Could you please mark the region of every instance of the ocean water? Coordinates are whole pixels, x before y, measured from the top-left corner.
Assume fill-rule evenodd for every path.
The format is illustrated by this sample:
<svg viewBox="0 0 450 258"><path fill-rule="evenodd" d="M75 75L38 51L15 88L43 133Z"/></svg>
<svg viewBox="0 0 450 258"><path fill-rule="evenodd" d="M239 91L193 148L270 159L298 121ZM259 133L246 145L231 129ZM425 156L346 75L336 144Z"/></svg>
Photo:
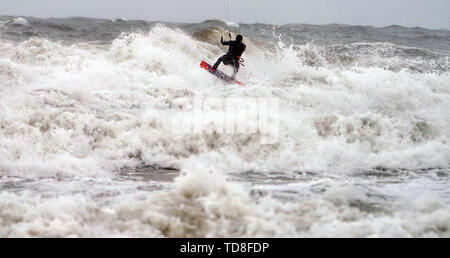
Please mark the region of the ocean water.
<svg viewBox="0 0 450 258"><path fill-rule="evenodd" d="M337 25L292 25L242 24L229 27L220 20L191 24L76 18L58 19L0 16L0 237L450 237L450 31L394 26L383 28ZM247 51L243 56L246 65L237 76L246 86L226 85L199 68L200 60L213 62L227 50L219 45L222 29L244 34ZM266 132L258 130L253 133L222 133L218 120L232 114L236 123L249 124L248 116L259 112L245 107L250 100L277 100L279 111L270 118L277 121L276 140L266 145L261 142ZM192 133L176 123L180 118L192 119L199 100L218 101L235 101L233 110L202 110L202 131ZM229 74L232 69L221 66Z"/></svg>

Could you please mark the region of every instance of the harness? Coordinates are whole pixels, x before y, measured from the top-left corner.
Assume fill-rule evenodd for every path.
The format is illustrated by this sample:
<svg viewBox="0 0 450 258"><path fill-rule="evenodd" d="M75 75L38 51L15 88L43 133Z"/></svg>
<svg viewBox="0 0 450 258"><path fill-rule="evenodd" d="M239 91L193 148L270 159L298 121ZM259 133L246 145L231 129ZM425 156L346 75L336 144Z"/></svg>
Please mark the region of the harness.
<svg viewBox="0 0 450 258"><path fill-rule="evenodd" d="M238 57L238 61L240 64L241 65L245 67L245 63L244 65L245 60L239 56Z"/></svg>

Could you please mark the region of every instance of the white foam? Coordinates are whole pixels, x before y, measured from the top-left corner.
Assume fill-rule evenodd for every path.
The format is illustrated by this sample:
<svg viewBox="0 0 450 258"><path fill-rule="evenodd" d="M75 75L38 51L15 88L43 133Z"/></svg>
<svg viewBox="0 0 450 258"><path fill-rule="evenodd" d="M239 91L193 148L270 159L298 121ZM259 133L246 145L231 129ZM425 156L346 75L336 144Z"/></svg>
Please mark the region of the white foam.
<svg viewBox="0 0 450 258"><path fill-rule="evenodd" d="M113 178L122 166L134 166L138 162L182 169L188 176L179 178L173 191L149 194L148 200L143 200L134 193L113 200L106 206L85 195L66 195L46 198L22 193L0 193L0 235L9 236L301 236L448 236L449 212L440 198L422 199L420 207L406 203L404 208L371 213L353 206L356 201L365 203L364 191L359 188L332 188L330 194L292 203L284 203L268 198L256 202L248 193L249 189L229 182L221 176L247 171L284 173L289 175L299 171L309 171L324 175L337 175L379 167L413 169L448 166L450 162L450 115L450 79L448 73L414 73L388 70L369 65L341 68L327 62L315 46L288 47L281 45L276 49L268 50L246 39L249 48L244 57L247 65L239 74L239 78L248 84L244 87L224 86L198 67L201 60L212 62L224 52L218 46L198 41L180 31L158 26L146 34L129 34L115 40L109 48L89 44L69 46L43 39L35 38L16 44L0 41L0 176L26 179ZM280 142L269 145L260 145L261 134L216 134L217 111L204 114L210 123L207 131L197 134L186 133L184 128L172 128L172 117L194 111L193 101L198 98L280 98ZM244 110L235 113L239 123L248 120ZM305 65L312 56L321 64L317 68ZM299 185L292 185L292 190L308 191Z"/></svg>
<svg viewBox="0 0 450 258"><path fill-rule="evenodd" d="M239 22L231 21L223 21L225 22L227 26L234 27L238 27L240 26Z"/></svg>
<svg viewBox="0 0 450 258"><path fill-rule="evenodd" d="M0 193L0 235L8 237L450 237L450 211L438 198L422 198L418 205L410 205L394 210L380 210L376 212L368 212L364 210L366 194L362 188L336 188L328 192L325 199L314 195L305 200L288 203L283 203L270 198L263 198L256 202L246 192L241 186L229 182L216 174L205 172L194 172L177 179L174 189L166 192L154 193L144 200L132 195L122 195L119 200L105 202L107 206L84 195L70 195L53 198L44 198L25 193L21 194Z"/></svg>
<svg viewBox="0 0 450 258"><path fill-rule="evenodd" d="M345 171L376 166L415 168L446 166L450 163L449 130L450 118L445 111L449 108L449 74L415 74L360 67L342 71L327 67L315 68L303 65L302 51L284 47L268 59L266 51L254 45L246 55L247 65L240 73L241 78L249 84L245 87L224 87L199 68L197 63L203 58L211 62L222 53L217 47L197 41L182 32L159 26L146 35L132 34L115 41L109 51L93 47L65 46L42 39L32 39L15 46L8 43L1 43L0 75L2 82L0 89L10 93L2 95L3 110L1 114L4 125L0 132L8 140L1 143L13 175L27 169L28 164L45 164L58 170L84 173L88 170L104 172L127 163L129 154L140 152L146 163L188 168L199 163L207 167L211 165L220 170L243 171L247 170L276 171L306 170L321 171L326 170ZM259 140L260 135L210 135L214 130L196 136L171 127L171 117L182 112L189 112L193 109L189 104L198 96L221 98L262 97L279 97L281 105L280 124L280 143L261 147ZM247 120L244 113L238 119Z"/></svg>
<svg viewBox="0 0 450 258"><path fill-rule="evenodd" d="M16 18L13 21L14 24L18 25L27 26L29 23L27 19L20 17Z"/></svg>

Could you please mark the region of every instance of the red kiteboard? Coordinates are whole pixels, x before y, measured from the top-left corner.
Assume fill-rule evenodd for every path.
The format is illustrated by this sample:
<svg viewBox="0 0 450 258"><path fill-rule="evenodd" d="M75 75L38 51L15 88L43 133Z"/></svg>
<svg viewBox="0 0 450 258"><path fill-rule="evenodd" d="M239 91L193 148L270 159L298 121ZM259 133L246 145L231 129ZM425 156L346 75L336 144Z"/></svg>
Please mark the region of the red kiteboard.
<svg viewBox="0 0 450 258"><path fill-rule="evenodd" d="M231 84L235 83L243 86L244 85L242 82L235 80L234 80L229 76L222 72L218 70L214 71L212 70L212 66L207 63L204 61L202 61L200 65L200 66L212 74L216 76L226 82Z"/></svg>

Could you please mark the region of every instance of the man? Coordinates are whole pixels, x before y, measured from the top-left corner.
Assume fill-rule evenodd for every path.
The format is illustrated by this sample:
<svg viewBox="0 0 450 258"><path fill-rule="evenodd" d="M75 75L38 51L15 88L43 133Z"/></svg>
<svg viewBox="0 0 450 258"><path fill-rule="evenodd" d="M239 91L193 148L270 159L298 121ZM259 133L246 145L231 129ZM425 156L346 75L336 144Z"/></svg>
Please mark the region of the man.
<svg viewBox="0 0 450 258"><path fill-rule="evenodd" d="M243 35L237 35L235 41L228 41L224 42L222 36L221 39L221 44L224 45L229 45L229 50L226 54L219 58L215 64L211 69L215 72L219 66L222 61L225 65L232 65L234 68L234 72L231 79L235 80L240 67L240 60L243 53L246 49L246 45L242 43L243 39Z"/></svg>

